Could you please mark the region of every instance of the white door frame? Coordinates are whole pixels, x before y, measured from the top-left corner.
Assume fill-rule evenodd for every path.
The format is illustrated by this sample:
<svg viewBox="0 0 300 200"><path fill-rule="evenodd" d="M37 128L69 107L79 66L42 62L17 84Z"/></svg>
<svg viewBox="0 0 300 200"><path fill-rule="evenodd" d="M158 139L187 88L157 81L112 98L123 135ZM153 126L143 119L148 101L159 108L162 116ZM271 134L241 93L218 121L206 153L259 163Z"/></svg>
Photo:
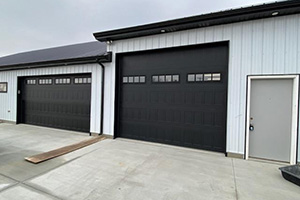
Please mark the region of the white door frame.
<svg viewBox="0 0 300 200"><path fill-rule="evenodd" d="M298 116L298 106L299 84L299 75L268 75L264 76L254 75L250 75L252 76L248 76L247 83L247 100L246 129L246 138L245 159L249 159L249 136L250 116L251 86L252 80L264 79L292 79L293 81L293 86L292 115L291 136L291 141L290 160L290 164L296 164L297 160L296 155L297 157L297 144Z"/></svg>

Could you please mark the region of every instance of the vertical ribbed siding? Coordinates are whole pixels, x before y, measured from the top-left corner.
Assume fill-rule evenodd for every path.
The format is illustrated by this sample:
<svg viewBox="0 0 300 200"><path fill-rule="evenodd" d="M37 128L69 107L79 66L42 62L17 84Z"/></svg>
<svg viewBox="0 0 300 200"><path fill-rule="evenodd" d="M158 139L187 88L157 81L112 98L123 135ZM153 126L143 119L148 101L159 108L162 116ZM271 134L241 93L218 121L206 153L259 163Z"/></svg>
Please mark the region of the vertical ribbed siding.
<svg viewBox="0 0 300 200"><path fill-rule="evenodd" d="M300 39L300 14L280 17L223 25L189 30L144 37L116 41L108 48L115 53L181 46L185 45L198 44L223 41L229 41L229 69L228 92L227 140L227 152L244 154L245 128L246 84L246 76L252 74L273 74L296 73L300 73ZM104 129L106 133L113 134L114 112L114 100L115 76L114 72L115 66L115 59L113 62L106 65L109 70L105 75L110 79L106 85L106 90L109 95L105 101L106 113L109 113L109 118L105 118Z"/></svg>
<svg viewBox="0 0 300 200"><path fill-rule="evenodd" d="M102 78L101 73L101 67L97 64L87 64L85 65L80 65L68 66L45 68L32 69L20 70L8 71L0 72L0 82L8 82L8 93L0 93L0 100L1 104L0 109L0 119L5 120L16 122L17 112L17 76L33 76L48 75L65 74L88 73L92 73L92 85L91 108L91 118L90 131L94 133L100 133L101 109L101 84Z"/></svg>

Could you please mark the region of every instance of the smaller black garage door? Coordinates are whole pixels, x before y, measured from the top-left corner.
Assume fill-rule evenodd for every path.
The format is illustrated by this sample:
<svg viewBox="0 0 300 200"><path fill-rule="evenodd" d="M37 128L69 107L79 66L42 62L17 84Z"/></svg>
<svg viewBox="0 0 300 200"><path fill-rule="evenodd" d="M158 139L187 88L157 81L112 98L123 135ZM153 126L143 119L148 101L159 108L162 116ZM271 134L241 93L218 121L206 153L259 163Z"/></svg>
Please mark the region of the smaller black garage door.
<svg viewBox="0 0 300 200"><path fill-rule="evenodd" d="M90 115L91 93L91 77L90 73L85 75L73 75L55 76L29 77L19 78L18 103L18 123L22 123L56 128L79 131L86 132L90 132Z"/></svg>

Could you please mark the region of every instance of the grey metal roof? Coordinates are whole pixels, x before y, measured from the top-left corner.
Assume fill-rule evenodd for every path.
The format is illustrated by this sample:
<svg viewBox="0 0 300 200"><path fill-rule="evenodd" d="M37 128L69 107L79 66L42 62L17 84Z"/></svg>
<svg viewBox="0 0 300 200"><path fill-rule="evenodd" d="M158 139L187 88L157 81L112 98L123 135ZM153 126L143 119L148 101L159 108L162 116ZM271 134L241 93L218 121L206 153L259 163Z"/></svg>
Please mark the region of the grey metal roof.
<svg viewBox="0 0 300 200"><path fill-rule="evenodd" d="M7 56L3 57L0 57L0 69L9 66L17 66L34 63L48 63L60 61L64 61L77 59L84 58L88 58L105 55L106 53L106 43L96 41L92 42L70 45L44 49L20 53Z"/></svg>
<svg viewBox="0 0 300 200"><path fill-rule="evenodd" d="M262 4L253 6L244 7L205 14L183 18L148 24L125 28L94 33L95 38L101 42L119 40L152 35L191 29L195 28L199 28L223 24L234 23L239 22L259 19L273 17L277 17L287 15L296 14L300 13L300 0L291 0L287 1L281 1L269 3Z"/></svg>

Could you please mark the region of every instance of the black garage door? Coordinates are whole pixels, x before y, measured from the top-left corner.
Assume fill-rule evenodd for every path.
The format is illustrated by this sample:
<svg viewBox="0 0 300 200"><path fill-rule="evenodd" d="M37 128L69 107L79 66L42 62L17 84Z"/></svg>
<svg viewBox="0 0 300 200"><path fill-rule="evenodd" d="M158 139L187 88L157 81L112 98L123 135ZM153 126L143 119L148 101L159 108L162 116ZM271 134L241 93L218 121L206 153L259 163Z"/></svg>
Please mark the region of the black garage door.
<svg viewBox="0 0 300 200"><path fill-rule="evenodd" d="M90 132L90 114L91 92L91 77L89 73L88 75L76 75L54 76L32 77L19 78L18 105L18 123L23 123L70 130L86 132Z"/></svg>
<svg viewBox="0 0 300 200"><path fill-rule="evenodd" d="M174 48L161 50L140 52L118 55L118 66L117 70L118 78L117 99L119 99L117 107L116 124L116 130L117 136L122 137L163 143L189 147L221 152L225 152L226 144L227 82L228 60L228 43L218 43L202 46L193 46L181 48Z"/></svg>

